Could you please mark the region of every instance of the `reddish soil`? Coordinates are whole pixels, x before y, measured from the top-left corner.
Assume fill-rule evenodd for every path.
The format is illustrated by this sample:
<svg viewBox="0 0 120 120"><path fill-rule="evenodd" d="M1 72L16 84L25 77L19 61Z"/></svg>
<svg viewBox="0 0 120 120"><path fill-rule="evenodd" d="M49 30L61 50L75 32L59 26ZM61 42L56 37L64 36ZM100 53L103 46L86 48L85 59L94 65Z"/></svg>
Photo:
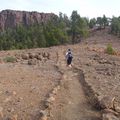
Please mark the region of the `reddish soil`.
<svg viewBox="0 0 120 120"><path fill-rule="evenodd" d="M83 81L86 81L97 96L99 98L105 96L111 96L115 97L118 102L118 105L120 105L120 56L114 55L109 55L105 53L105 51L107 44L111 43L113 47L116 51L120 52L120 40L116 37L108 34L106 30L98 31L94 34L85 40L78 44L73 45L69 45L56 47L26 50L5 51L1 51L0 54L1 63L0 64L0 120L40 120L41 115L40 111L46 109L44 101L48 98L48 95L56 85L60 84L60 89L55 96L55 100L52 104L50 111L51 114L48 115L48 120L101 120L101 115L100 111L94 108L94 102L92 98L86 92L85 85L84 87ZM73 58L72 68L67 67L65 59L65 53L68 48L72 49L74 60ZM49 53L50 57L45 57L42 55L42 58L38 59L40 57L30 58L21 58L22 54L27 55L30 53L40 55L45 53ZM9 56L17 57L15 58L18 60L12 63L10 62L4 62L3 59L5 59Z"/></svg>

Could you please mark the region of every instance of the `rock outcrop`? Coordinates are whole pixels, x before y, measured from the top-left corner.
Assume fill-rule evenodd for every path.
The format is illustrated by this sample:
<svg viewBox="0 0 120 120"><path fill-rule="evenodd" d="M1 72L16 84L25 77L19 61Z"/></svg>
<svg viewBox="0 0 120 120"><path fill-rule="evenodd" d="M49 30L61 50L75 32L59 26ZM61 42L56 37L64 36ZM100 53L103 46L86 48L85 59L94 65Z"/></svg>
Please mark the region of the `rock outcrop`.
<svg viewBox="0 0 120 120"><path fill-rule="evenodd" d="M51 13L46 13L30 12L22 11L8 10L4 10L0 12L0 31L3 31L8 28L14 28L18 25L22 25L27 26L34 24L45 23L49 20L56 16L55 14Z"/></svg>

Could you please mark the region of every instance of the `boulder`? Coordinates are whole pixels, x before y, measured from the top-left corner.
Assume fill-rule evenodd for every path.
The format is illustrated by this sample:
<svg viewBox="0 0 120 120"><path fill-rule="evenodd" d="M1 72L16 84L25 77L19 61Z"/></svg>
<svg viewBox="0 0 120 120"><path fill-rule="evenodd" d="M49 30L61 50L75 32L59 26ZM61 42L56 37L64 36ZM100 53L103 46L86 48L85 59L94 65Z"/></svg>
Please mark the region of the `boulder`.
<svg viewBox="0 0 120 120"><path fill-rule="evenodd" d="M101 109L114 109L114 107L115 97L110 96L106 96L102 98L99 102Z"/></svg>
<svg viewBox="0 0 120 120"><path fill-rule="evenodd" d="M43 52L42 55L44 58L50 59L50 54L47 52Z"/></svg>
<svg viewBox="0 0 120 120"><path fill-rule="evenodd" d="M40 55L38 55L36 56L38 60L42 61L43 57Z"/></svg>
<svg viewBox="0 0 120 120"><path fill-rule="evenodd" d="M27 60L29 59L29 55L27 54L23 54L21 55L22 59Z"/></svg>
<svg viewBox="0 0 120 120"><path fill-rule="evenodd" d="M34 53L29 53L29 58L31 59L35 58L36 54Z"/></svg>
<svg viewBox="0 0 120 120"><path fill-rule="evenodd" d="M120 115L120 107L118 106L116 106L115 109L115 111L119 113Z"/></svg>
<svg viewBox="0 0 120 120"><path fill-rule="evenodd" d="M37 64L37 60L35 59L31 59L29 60L28 61L28 65L36 65Z"/></svg>

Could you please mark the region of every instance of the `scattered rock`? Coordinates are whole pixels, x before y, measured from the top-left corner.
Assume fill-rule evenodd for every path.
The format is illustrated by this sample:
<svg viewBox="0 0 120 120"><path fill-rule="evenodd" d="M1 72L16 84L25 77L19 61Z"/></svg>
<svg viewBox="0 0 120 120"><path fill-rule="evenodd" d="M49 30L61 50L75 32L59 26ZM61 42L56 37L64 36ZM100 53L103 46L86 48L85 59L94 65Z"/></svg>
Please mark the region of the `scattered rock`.
<svg viewBox="0 0 120 120"><path fill-rule="evenodd" d="M0 112L3 111L3 107L0 107Z"/></svg>
<svg viewBox="0 0 120 120"><path fill-rule="evenodd" d="M37 55L37 59L41 61L42 60L42 56L41 55Z"/></svg>
<svg viewBox="0 0 120 120"><path fill-rule="evenodd" d="M45 106L46 108L50 108L51 104L46 100L45 102Z"/></svg>
<svg viewBox="0 0 120 120"><path fill-rule="evenodd" d="M5 94L10 95L10 93L7 89L5 92Z"/></svg>
<svg viewBox="0 0 120 120"><path fill-rule="evenodd" d="M57 87L58 91L60 89L60 85L58 85Z"/></svg>
<svg viewBox="0 0 120 120"><path fill-rule="evenodd" d="M48 59L47 58L43 58L43 60L45 63Z"/></svg>
<svg viewBox="0 0 120 120"><path fill-rule="evenodd" d="M51 108L50 107L53 102L54 100L55 102L55 98L52 96L51 96L45 101L45 105L47 108Z"/></svg>
<svg viewBox="0 0 120 120"><path fill-rule="evenodd" d="M46 57L47 55L46 51L45 53L44 51L42 54L43 57Z"/></svg>
<svg viewBox="0 0 120 120"><path fill-rule="evenodd" d="M17 114L15 115L13 115L12 120L17 120L18 117Z"/></svg>
<svg viewBox="0 0 120 120"><path fill-rule="evenodd" d="M52 92L52 94L56 94L55 95L57 94L57 89L58 91L57 87L55 87Z"/></svg>
<svg viewBox="0 0 120 120"><path fill-rule="evenodd" d="M0 107L0 118L3 118L3 107Z"/></svg>
<svg viewBox="0 0 120 120"><path fill-rule="evenodd" d="M49 93L49 97L52 97L54 95L51 93Z"/></svg>
<svg viewBox="0 0 120 120"><path fill-rule="evenodd" d="M18 120L18 118L17 114L15 115L13 115L12 117L8 117L4 120Z"/></svg>
<svg viewBox="0 0 120 120"><path fill-rule="evenodd" d="M29 55L27 54L23 54L21 55L22 59L27 60L29 59Z"/></svg>
<svg viewBox="0 0 120 120"><path fill-rule="evenodd" d="M0 94L4 93L2 92L4 91L0 91Z"/></svg>
<svg viewBox="0 0 120 120"><path fill-rule="evenodd" d="M12 94L15 95L17 94L14 90Z"/></svg>
<svg viewBox="0 0 120 120"><path fill-rule="evenodd" d="M8 108L7 111L10 112L14 112L15 111L14 108Z"/></svg>
<svg viewBox="0 0 120 120"><path fill-rule="evenodd" d="M20 96L17 101L18 102L22 102L20 101L24 99L22 97L21 98Z"/></svg>
<svg viewBox="0 0 120 120"><path fill-rule="evenodd" d="M106 114L109 113L114 114L116 116L120 115L115 111L111 109L105 109L102 111L104 115L106 112Z"/></svg>
<svg viewBox="0 0 120 120"><path fill-rule="evenodd" d="M28 65L36 65L37 61L36 59L32 59L28 60Z"/></svg>
<svg viewBox="0 0 120 120"><path fill-rule="evenodd" d="M115 111L119 113L120 115L120 107L118 106L116 106L115 109Z"/></svg>
<svg viewBox="0 0 120 120"><path fill-rule="evenodd" d="M111 62L105 59L102 59L97 61L101 64L111 64Z"/></svg>
<svg viewBox="0 0 120 120"><path fill-rule="evenodd" d="M20 59L20 54L15 54L16 59Z"/></svg>
<svg viewBox="0 0 120 120"><path fill-rule="evenodd" d="M32 86L30 92L32 92L37 88L35 86Z"/></svg>
<svg viewBox="0 0 120 120"><path fill-rule="evenodd" d="M21 62L21 59L16 59L16 62Z"/></svg>
<svg viewBox="0 0 120 120"><path fill-rule="evenodd" d="M100 105L101 108L104 109L114 109L114 105L115 97L107 96L104 97L99 101Z"/></svg>
<svg viewBox="0 0 120 120"><path fill-rule="evenodd" d="M53 96L52 96L50 97L46 100L50 103L51 103L56 100L55 99Z"/></svg>
<svg viewBox="0 0 120 120"><path fill-rule="evenodd" d="M47 114L48 113L44 110L41 110L40 113L41 116L46 116Z"/></svg>
<svg viewBox="0 0 120 120"><path fill-rule="evenodd" d="M91 66L91 64L90 63L86 63L86 66Z"/></svg>
<svg viewBox="0 0 120 120"><path fill-rule="evenodd" d="M118 100L115 99L114 104L114 111L116 111L120 116L120 108Z"/></svg>
<svg viewBox="0 0 120 120"><path fill-rule="evenodd" d="M7 111L10 112L11 112L11 108L7 108Z"/></svg>
<svg viewBox="0 0 120 120"><path fill-rule="evenodd" d="M7 118L4 119L6 120L12 120L12 118L11 117L7 117Z"/></svg>
<svg viewBox="0 0 120 120"><path fill-rule="evenodd" d="M9 97L4 100L5 103L10 102L12 98L11 97L10 95Z"/></svg>
<svg viewBox="0 0 120 120"><path fill-rule="evenodd" d="M43 52L42 55L44 58L50 59L50 54L46 52Z"/></svg>
<svg viewBox="0 0 120 120"><path fill-rule="evenodd" d="M48 120L47 117L48 116L45 116L41 117L41 120Z"/></svg>
<svg viewBox="0 0 120 120"><path fill-rule="evenodd" d="M101 57L97 54L96 53L93 57L94 60L99 60L100 58Z"/></svg>
<svg viewBox="0 0 120 120"><path fill-rule="evenodd" d="M107 113L106 115L106 113L102 115L102 120L118 120L120 119L111 113Z"/></svg>
<svg viewBox="0 0 120 120"><path fill-rule="evenodd" d="M34 53L29 53L29 58L32 59L36 57L36 54Z"/></svg>

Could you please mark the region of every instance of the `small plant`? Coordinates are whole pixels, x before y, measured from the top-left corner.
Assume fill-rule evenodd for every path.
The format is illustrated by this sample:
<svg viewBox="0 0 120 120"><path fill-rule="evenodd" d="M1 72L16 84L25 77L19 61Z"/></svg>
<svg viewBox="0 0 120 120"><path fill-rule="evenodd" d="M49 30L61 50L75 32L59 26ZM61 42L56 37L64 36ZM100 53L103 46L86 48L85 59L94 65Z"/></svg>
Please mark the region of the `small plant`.
<svg viewBox="0 0 120 120"><path fill-rule="evenodd" d="M115 54L115 50L113 48L111 44L108 44L107 46L106 53L113 55Z"/></svg>
<svg viewBox="0 0 120 120"><path fill-rule="evenodd" d="M12 56L8 56L4 58L4 62L10 62L14 63L16 60L16 58Z"/></svg>

